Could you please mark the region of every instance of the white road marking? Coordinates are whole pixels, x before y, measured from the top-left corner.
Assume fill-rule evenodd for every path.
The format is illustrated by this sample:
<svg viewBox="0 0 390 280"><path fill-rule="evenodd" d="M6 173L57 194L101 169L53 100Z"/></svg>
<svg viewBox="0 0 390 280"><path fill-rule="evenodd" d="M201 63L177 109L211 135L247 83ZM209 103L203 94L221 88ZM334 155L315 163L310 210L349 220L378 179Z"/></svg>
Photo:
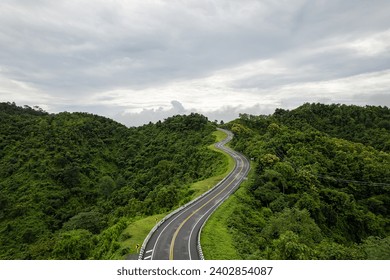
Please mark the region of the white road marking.
<svg viewBox="0 0 390 280"><path fill-rule="evenodd" d="M152 258L153 260L154 253L160 238L164 232L170 225L172 223L177 219L183 215L191 210L193 209L191 208L200 207L197 205L202 205L201 203L205 200L207 199L207 196L205 196L189 206L187 206L189 207L182 210L183 211L176 213L179 214L175 217L174 217L172 221L171 221L166 225L162 224L164 227L161 232L158 236L157 239L154 244L153 249ZM206 199L204 198L206 197Z"/></svg>
<svg viewBox="0 0 390 280"><path fill-rule="evenodd" d="M150 253L152 254L144 258L144 260L151 259L151 261L154 257L157 245L162 235L173 222L177 219L182 216L186 213L192 213L189 211L193 211L193 209L199 209L206 201L206 205L209 201L209 195L216 192L221 189L219 188L214 189L214 190L198 200L187 208L182 209L182 211L177 213L178 215L175 217L166 225L161 224L162 227L158 228L157 232L161 231L156 240L154 244L153 249L146 252L146 253ZM222 145L224 145L232 139L231 135L229 133L228 136L223 143L219 143L215 146L228 153L233 157L235 161L235 165L233 169L228 176L224 178L221 182L216 185L218 185L226 179L241 167L241 172L244 165L244 159L242 159L238 153ZM222 200L218 200L216 205L207 210L196 223L197 224L214 208L218 207L222 202ZM192 260L191 254L190 243L191 237L194 233L195 225L191 230L188 240L188 247L189 259ZM240 172L233 178L233 179L229 185L233 183L236 185L232 188L235 189L238 183L239 182L235 182ZM230 194L231 194L231 190L223 197L224 198Z"/></svg>
<svg viewBox="0 0 390 280"><path fill-rule="evenodd" d="M203 214L193 226L189 236L188 243L188 245L189 259L192 260L191 253L191 248L190 244L191 242L192 236L196 227L207 214L214 209L214 210L220 206L225 199L227 197L231 195L232 194L232 190L236 188L239 182L235 182L237 183L220 199L219 199L215 205L211 207L208 211ZM237 174L233 180L234 181L238 176L241 172ZM237 158L242 161L244 160L242 158ZM200 234L200 230L199 233L197 234Z"/></svg>

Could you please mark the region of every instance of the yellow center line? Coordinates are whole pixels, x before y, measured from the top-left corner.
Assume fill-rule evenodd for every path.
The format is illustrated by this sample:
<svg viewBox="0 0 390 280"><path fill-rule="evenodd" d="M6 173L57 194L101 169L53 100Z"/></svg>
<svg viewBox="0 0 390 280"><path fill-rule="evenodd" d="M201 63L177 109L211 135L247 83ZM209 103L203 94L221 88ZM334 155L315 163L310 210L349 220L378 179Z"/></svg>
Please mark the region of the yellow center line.
<svg viewBox="0 0 390 280"><path fill-rule="evenodd" d="M170 250L169 259L172 260L174 259L174 246L176 238L180 230L183 226L191 217L208 204L215 198L228 188L235 180L239 175L243 169L244 165L243 166L242 164L241 169L231 182L223 189L199 208L195 211L182 222L177 229L174 234L172 238L170 246Z"/></svg>

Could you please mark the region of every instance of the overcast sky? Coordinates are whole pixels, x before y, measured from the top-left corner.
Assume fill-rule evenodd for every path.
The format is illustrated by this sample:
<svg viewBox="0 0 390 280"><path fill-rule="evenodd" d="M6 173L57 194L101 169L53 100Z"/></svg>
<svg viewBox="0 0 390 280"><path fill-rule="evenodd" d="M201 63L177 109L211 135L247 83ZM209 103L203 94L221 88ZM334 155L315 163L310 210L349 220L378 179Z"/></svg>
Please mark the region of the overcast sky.
<svg viewBox="0 0 390 280"><path fill-rule="evenodd" d="M383 105L390 106L390 0L222 0L168 0L164 1L150 0L0 0L0 101L15 102L19 105L37 105L49 112L84 111L111 117L129 126L134 126L163 119L171 115L193 112L203 113L211 119L228 121L237 117L239 113L268 114L278 107L290 109L307 102Z"/></svg>

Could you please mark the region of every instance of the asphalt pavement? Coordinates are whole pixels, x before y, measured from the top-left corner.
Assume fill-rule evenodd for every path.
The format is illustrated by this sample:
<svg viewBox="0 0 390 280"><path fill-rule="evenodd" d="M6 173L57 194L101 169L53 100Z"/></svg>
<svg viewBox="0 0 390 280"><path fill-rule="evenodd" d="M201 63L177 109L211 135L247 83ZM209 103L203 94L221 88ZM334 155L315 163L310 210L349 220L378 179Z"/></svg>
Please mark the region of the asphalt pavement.
<svg viewBox="0 0 390 280"><path fill-rule="evenodd" d="M203 224L207 219L222 202L239 187L240 183L246 178L250 168L250 163L243 155L225 146L225 144L233 138L233 134L229 131L223 130L228 136L222 141L215 144L216 147L224 151L232 156L235 162L235 166L232 172L219 183L208 193L191 204L185 207L180 211L169 217L151 234L150 238L143 249L142 259L147 260L199 260L200 256L197 248L199 232Z"/></svg>

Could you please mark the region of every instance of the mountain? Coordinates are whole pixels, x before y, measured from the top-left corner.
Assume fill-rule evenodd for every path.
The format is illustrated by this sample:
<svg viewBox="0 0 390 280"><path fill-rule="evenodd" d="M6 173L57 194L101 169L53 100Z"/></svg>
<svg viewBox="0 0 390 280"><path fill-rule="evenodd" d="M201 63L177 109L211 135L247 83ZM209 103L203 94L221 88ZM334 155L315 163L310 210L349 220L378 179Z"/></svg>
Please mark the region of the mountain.
<svg viewBox="0 0 390 280"><path fill-rule="evenodd" d="M198 114L171 117L162 122L136 127L128 128L110 119L86 113L69 113L49 114L37 107L19 107L12 103L0 103L0 259L109 259L119 248L118 239L122 231L134 217L145 216L166 212L188 200L192 192L187 186L191 183L209 177L219 171L223 156L206 148L215 141L212 133L216 127L203 116Z"/></svg>
<svg viewBox="0 0 390 280"><path fill-rule="evenodd" d="M175 116L154 124L128 128L110 119L86 113L68 113L50 114L37 107L19 107L12 103L0 103L0 259L109 259L125 253L120 241L128 225L145 217L168 212L189 200L194 193L189 184L218 174L225 165L225 158L207 147L215 141L212 134L216 126L201 115ZM224 226L229 238L218 238L226 244L228 240L236 258L244 259L390 259L390 111L388 107L305 104L293 110L277 109L274 114L257 116L245 114L225 126L235 134L231 146L252 160L252 171L242 187L209 220L218 219L218 228L206 225L203 236L217 236L217 230ZM208 259L207 245L202 247Z"/></svg>
<svg viewBox="0 0 390 280"><path fill-rule="evenodd" d="M252 159L252 172L244 186L231 199L228 217L220 218L220 224L224 224L236 255L243 259L390 259L390 110L386 107L367 106L363 107L342 105L304 104L296 109L290 110L277 109L274 114L268 116L262 115L258 116L243 114L238 119L228 123L226 127L235 133L231 146ZM216 214L219 218L224 215L221 208ZM206 234L211 230L206 226L205 230Z"/></svg>

